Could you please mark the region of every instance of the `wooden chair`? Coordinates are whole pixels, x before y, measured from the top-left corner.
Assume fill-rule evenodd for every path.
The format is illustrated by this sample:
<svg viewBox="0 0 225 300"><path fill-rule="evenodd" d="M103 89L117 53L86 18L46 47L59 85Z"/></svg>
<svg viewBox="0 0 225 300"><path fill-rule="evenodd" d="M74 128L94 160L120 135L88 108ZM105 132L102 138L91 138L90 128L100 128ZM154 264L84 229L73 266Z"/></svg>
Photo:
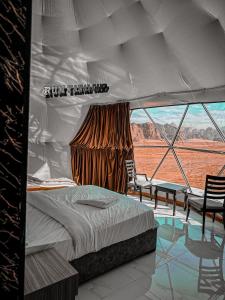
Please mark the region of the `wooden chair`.
<svg viewBox="0 0 225 300"><path fill-rule="evenodd" d="M204 197L188 197L188 205L187 203L188 208L186 218L186 222L188 219L190 211L190 207L194 208L198 211L202 212L203 217L202 232L204 235L205 225L205 217L207 212L210 212L214 214L213 217L213 222L215 219L215 213L219 212L223 214L223 219L224 227L225 229L225 177L223 177L207 175L206 178Z"/></svg>
<svg viewBox="0 0 225 300"><path fill-rule="evenodd" d="M134 160L125 160L125 164L127 172L127 178L126 195L128 191L128 188L134 188L135 191L139 191L140 193L140 202L142 202L142 190L145 189L149 189L150 191L150 200L152 197L152 185L150 181L148 179L146 174L144 173L145 174L136 173L136 169ZM138 176L142 176L142 178L138 178Z"/></svg>

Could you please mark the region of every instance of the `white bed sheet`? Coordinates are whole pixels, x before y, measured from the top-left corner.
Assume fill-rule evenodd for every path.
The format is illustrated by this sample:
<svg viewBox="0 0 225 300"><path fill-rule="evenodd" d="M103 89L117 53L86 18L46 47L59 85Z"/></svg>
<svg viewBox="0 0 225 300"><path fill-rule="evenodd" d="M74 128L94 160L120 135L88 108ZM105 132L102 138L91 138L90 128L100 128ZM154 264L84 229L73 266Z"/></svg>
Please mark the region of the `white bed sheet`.
<svg viewBox="0 0 225 300"><path fill-rule="evenodd" d="M28 202L33 205L44 213L49 213L49 218L51 217L63 223L64 229L67 228L73 242L74 252L72 259L80 257L88 253L97 251L105 247L133 237L146 231L155 226L155 223L153 211L149 207L123 195L94 186L78 186L57 190L34 192L28 192ZM101 209L90 206L75 203L79 199L89 199L103 196L112 195L118 194L119 200L116 204L106 209ZM51 228L49 228L49 233L51 233ZM53 222L50 226L53 227ZM38 225L36 229L38 232ZM60 223L56 223L60 226Z"/></svg>
<svg viewBox="0 0 225 300"><path fill-rule="evenodd" d="M26 255L40 251L49 248L54 247L62 257L69 261L74 259L75 255L72 238L66 229L58 222L54 219L45 214L28 203L27 202L26 215Z"/></svg>

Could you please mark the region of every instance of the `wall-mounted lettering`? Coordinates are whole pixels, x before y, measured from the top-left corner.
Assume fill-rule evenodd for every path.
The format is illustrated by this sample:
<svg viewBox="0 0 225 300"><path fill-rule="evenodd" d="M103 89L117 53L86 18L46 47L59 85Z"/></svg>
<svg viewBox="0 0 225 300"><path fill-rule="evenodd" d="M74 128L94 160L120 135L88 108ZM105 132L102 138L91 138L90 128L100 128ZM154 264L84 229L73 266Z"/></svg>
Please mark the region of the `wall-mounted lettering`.
<svg viewBox="0 0 225 300"><path fill-rule="evenodd" d="M109 90L109 86L105 83L101 83L103 84L86 84L72 85L68 85L56 86L58 85L50 86L45 86L43 90L43 94L46 98L63 97L70 96L74 96L97 93L107 93Z"/></svg>

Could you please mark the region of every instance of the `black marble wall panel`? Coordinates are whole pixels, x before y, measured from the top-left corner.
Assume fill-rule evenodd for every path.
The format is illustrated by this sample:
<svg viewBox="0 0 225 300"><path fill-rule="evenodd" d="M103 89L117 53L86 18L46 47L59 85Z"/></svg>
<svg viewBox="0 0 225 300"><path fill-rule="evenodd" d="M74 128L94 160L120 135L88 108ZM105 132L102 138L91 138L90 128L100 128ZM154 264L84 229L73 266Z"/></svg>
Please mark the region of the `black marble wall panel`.
<svg viewBox="0 0 225 300"><path fill-rule="evenodd" d="M2 0L0 3L0 283L1 299L23 299L24 263L24 243L25 221L26 173L27 161L28 110L29 96L30 48L31 6L31 1L19 0Z"/></svg>

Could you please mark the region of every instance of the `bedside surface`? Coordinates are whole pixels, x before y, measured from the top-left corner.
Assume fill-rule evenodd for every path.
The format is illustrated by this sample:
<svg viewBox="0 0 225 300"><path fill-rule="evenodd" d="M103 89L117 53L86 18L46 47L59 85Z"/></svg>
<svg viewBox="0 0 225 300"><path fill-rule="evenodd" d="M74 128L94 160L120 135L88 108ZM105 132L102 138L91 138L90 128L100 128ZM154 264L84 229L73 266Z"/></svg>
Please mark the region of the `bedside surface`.
<svg viewBox="0 0 225 300"><path fill-rule="evenodd" d="M74 285L77 293L78 279L78 273L64 258L59 255L55 249L49 249L37 253L26 256L25 265L25 274L24 291L24 295L26 295L56 284L60 282L70 278L74 278Z"/></svg>

